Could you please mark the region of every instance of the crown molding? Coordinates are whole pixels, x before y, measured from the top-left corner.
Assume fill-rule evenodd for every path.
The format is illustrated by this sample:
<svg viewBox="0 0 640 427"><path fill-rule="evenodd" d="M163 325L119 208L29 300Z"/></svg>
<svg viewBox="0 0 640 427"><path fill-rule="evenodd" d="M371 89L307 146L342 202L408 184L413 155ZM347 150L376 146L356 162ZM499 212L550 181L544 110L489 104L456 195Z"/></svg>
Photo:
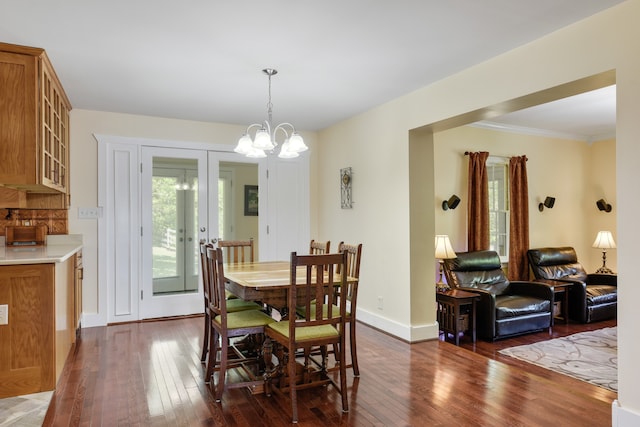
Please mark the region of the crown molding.
<svg viewBox="0 0 640 427"><path fill-rule="evenodd" d="M564 139L583 141L589 143L615 138L615 132L607 134L593 135L585 136L585 135L541 129L500 123L488 121L484 120L470 124L469 126L497 131L511 132L512 133L537 136Z"/></svg>

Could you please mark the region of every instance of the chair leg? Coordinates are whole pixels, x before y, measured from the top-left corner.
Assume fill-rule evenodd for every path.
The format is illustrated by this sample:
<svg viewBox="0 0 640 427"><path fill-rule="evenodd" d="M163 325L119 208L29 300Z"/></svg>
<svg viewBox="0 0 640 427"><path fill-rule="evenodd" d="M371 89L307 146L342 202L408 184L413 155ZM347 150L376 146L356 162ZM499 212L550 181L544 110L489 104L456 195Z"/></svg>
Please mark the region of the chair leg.
<svg viewBox="0 0 640 427"><path fill-rule="evenodd" d="M219 336L218 332L214 329L210 329L209 346L209 355L207 363L207 367L205 375L205 383L210 383L214 372L217 361L217 345L219 340Z"/></svg>
<svg viewBox="0 0 640 427"><path fill-rule="evenodd" d="M296 378L296 366L295 349L290 348L288 358L289 384L290 392L290 396L292 407L292 423L297 423L298 421L297 401Z"/></svg>
<svg viewBox="0 0 640 427"><path fill-rule="evenodd" d="M349 324L350 332L350 346L352 366L355 377L359 377L359 368L357 358L356 332L356 323L354 318Z"/></svg>
<svg viewBox="0 0 640 427"><path fill-rule="evenodd" d="M202 349L201 358L200 357L201 363L205 363L206 362L209 344L210 326L210 320L209 316L206 312L206 309L205 312L204 319L205 323L204 328L204 333Z"/></svg>
<svg viewBox="0 0 640 427"><path fill-rule="evenodd" d="M216 402L220 402L224 391L226 380L226 373L228 361L228 351L229 347L228 338L222 336L221 343L221 351L220 366L218 374L218 384L216 389L215 387L215 396ZM212 389L216 381L212 380Z"/></svg>
<svg viewBox="0 0 640 427"><path fill-rule="evenodd" d="M340 345L340 369L339 373L340 377L340 392L342 399L342 411L346 413L349 410L348 405L348 398L346 376L346 358L344 345L345 345L344 335L342 341Z"/></svg>

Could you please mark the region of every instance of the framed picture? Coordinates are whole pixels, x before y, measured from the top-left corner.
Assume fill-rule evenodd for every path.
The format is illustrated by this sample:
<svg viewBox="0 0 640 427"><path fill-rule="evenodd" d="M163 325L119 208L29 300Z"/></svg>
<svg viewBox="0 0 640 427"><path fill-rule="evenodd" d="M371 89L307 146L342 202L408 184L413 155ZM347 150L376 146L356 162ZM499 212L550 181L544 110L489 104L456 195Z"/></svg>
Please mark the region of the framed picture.
<svg viewBox="0 0 640 427"><path fill-rule="evenodd" d="M244 216L258 216L258 185L244 185Z"/></svg>

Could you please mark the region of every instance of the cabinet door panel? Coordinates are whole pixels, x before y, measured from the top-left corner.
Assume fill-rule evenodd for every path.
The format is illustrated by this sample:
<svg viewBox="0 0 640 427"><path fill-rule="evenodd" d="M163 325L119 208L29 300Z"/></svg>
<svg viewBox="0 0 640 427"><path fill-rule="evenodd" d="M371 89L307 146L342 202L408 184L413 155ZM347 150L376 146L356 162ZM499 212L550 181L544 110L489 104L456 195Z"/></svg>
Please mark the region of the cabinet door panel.
<svg viewBox="0 0 640 427"><path fill-rule="evenodd" d="M54 284L54 269L53 264L0 266L0 304L6 304L9 308L9 324L0 326L0 398L49 390L55 388L56 378L55 351Z"/></svg>
<svg viewBox="0 0 640 427"><path fill-rule="evenodd" d="M30 184L36 182L36 142L37 138L36 93L36 58L25 55L0 52L0 92L2 96L2 102L0 108L0 183L7 184Z"/></svg>

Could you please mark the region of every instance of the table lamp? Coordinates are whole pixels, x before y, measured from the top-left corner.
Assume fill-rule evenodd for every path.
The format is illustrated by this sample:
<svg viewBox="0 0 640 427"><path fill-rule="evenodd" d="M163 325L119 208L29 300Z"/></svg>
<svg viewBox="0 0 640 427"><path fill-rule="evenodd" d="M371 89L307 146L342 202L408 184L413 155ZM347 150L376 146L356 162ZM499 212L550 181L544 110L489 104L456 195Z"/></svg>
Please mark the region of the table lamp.
<svg viewBox="0 0 640 427"><path fill-rule="evenodd" d="M445 291L451 289L447 284L443 282L443 267L444 259L449 259L456 258L456 255L451 245L448 235L435 235L435 258L439 260L439 279L436 285L438 291Z"/></svg>
<svg viewBox="0 0 640 427"><path fill-rule="evenodd" d="M616 245L611 232L609 231L599 231L595 240L592 247L602 249L603 255L602 254L603 265L595 272L598 274L614 274L612 270L606 267L606 250L616 248Z"/></svg>

